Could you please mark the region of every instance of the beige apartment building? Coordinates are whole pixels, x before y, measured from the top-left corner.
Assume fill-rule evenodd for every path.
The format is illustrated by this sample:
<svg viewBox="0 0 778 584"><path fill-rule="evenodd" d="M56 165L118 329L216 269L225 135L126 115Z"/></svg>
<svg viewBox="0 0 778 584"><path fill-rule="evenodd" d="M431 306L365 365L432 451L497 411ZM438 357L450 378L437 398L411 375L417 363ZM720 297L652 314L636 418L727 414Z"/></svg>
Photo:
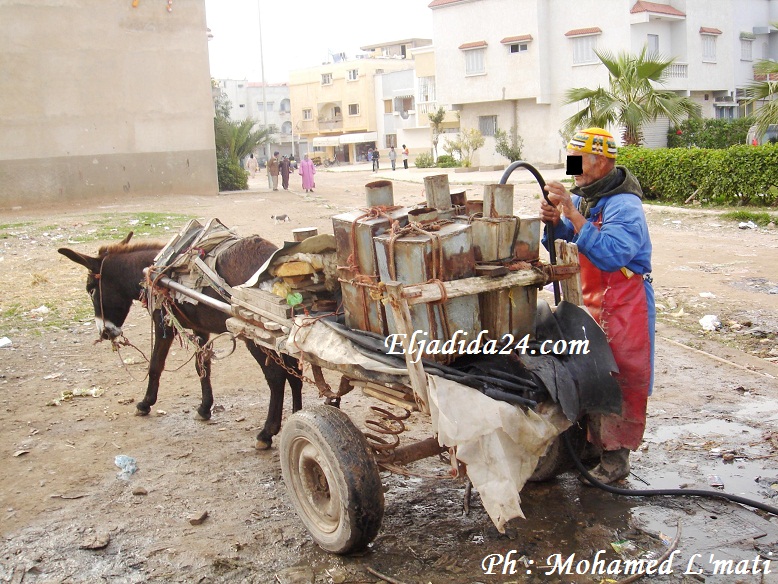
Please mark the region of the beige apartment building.
<svg viewBox="0 0 778 584"><path fill-rule="evenodd" d="M294 133L299 136L300 143L307 142L310 155L331 158L335 155L340 162L351 163L363 161L369 148L376 147L378 140L376 128L377 106L375 87L375 75L413 68L413 61L399 56L389 56L341 60L305 69L289 72L289 93L292 106L291 119ZM377 146L382 149L382 143Z"/></svg>
<svg viewBox="0 0 778 584"><path fill-rule="evenodd" d="M102 0L71 0L64 2L17 1L0 3L0 71L5 89L0 105L0 208L43 206L108 198L127 199L135 195L214 194L218 192L207 35L204 0L177 0L175 10L169 11L165 2L106 2Z"/></svg>

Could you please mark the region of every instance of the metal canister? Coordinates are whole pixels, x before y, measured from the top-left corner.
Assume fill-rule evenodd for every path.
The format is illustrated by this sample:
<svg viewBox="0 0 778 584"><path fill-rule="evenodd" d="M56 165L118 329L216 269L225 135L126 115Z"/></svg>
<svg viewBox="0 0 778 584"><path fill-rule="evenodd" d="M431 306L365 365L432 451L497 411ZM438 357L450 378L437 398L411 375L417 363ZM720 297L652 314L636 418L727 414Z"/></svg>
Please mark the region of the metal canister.
<svg viewBox="0 0 778 584"><path fill-rule="evenodd" d="M448 281L471 277L475 275L475 261L472 245L472 231L468 224L450 223L441 226L439 230L426 232L418 228L396 237L386 233L375 238L375 246L379 273L382 281L394 280L407 284L416 284L434 280ZM413 328L424 341L438 340L444 342L460 330L459 338L474 339L480 330L480 309L477 295L453 298L439 303L418 304L411 307L411 317ZM392 314L389 310L386 315L389 334L398 333ZM424 355L439 361L449 361L452 355Z"/></svg>

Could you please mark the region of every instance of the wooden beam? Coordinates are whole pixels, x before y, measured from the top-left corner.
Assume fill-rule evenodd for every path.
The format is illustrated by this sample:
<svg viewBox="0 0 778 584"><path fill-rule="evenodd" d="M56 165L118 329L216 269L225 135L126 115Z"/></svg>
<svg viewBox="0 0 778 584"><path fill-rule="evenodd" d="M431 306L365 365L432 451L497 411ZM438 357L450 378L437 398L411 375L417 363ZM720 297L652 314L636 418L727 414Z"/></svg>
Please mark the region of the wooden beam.
<svg viewBox="0 0 778 584"><path fill-rule="evenodd" d="M562 296L564 300L580 306L584 305L583 298L580 272L579 272L566 279L561 281L561 286ZM577 245L557 238L555 245L558 264L580 266L580 260Z"/></svg>

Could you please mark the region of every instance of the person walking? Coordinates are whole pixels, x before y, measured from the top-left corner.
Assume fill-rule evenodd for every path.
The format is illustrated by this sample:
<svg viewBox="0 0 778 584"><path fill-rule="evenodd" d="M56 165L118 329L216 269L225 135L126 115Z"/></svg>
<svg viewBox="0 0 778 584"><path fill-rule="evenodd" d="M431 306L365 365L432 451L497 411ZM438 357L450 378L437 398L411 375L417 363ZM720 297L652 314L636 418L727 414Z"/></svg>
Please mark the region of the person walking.
<svg viewBox="0 0 778 584"><path fill-rule="evenodd" d="M249 172L251 178L254 178L258 169L258 163L252 152L246 164L247 169Z"/></svg>
<svg viewBox="0 0 778 584"><path fill-rule="evenodd" d="M280 168L279 157L279 152L275 151L273 155L267 163L268 177L270 189L271 187L273 191L278 191L278 177Z"/></svg>
<svg viewBox="0 0 778 584"><path fill-rule="evenodd" d="M397 154L395 150L394 146L390 147L390 148L388 156L390 161L391 165L393 171L396 170L396 162Z"/></svg>
<svg viewBox="0 0 778 584"><path fill-rule="evenodd" d="M636 178L625 167L616 165L616 143L612 135L602 128L589 128L576 132L566 147L568 156L581 156L582 174L574 176L575 186L570 193L561 182L551 181L545 186L551 205L541 200L541 219L554 225L556 238L576 243L580 253L582 291L585 305L605 332L619 370L616 377L622 392L622 414L590 414L588 421L588 441L601 450L600 462L590 473L602 483L611 483L626 477L630 473L629 454L640 446L646 425L647 400L652 388L656 313L651 274L652 245L642 204L642 190Z"/></svg>
<svg viewBox="0 0 778 584"><path fill-rule="evenodd" d="M403 144L402 147L402 160L404 167L404 169L408 169L408 163L409 151L405 144Z"/></svg>
<svg viewBox="0 0 778 584"><path fill-rule="evenodd" d="M305 192L313 192L315 185L314 178L313 178L316 171L315 167L308 154L305 154L303 159L300 163L298 170L298 174L302 176L302 186Z"/></svg>
<svg viewBox="0 0 778 584"><path fill-rule="evenodd" d="M372 166L373 164L373 149L374 148L370 147L367 152L367 160Z"/></svg>
<svg viewBox="0 0 778 584"><path fill-rule="evenodd" d="M288 157L284 155L281 160L279 164L280 173L282 180L282 186L284 190L288 190L289 184L289 180L291 169L291 162Z"/></svg>
<svg viewBox="0 0 778 584"><path fill-rule="evenodd" d="M373 152L373 158L372 156L373 164L373 171L375 172L379 170L379 156L380 158L379 150L376 148Z"/></svg>

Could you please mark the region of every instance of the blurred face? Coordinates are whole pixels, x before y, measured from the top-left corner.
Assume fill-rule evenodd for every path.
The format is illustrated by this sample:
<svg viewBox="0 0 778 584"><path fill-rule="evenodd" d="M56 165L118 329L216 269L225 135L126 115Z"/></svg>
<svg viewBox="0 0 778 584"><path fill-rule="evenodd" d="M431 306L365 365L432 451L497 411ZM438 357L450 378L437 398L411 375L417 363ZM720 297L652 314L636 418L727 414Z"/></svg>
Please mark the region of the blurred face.
<svg viewBox="0 0 778 584"><path fill-rule="evenodd" d="M583 187L591 184L595 182L606 175L612 170L615 163L613 159L609 159L603 156L587 153L582 154L578 151L568 149L567 154L571 156L582 156L582 160L583 174L574 176L576 186Z"/></svg>

